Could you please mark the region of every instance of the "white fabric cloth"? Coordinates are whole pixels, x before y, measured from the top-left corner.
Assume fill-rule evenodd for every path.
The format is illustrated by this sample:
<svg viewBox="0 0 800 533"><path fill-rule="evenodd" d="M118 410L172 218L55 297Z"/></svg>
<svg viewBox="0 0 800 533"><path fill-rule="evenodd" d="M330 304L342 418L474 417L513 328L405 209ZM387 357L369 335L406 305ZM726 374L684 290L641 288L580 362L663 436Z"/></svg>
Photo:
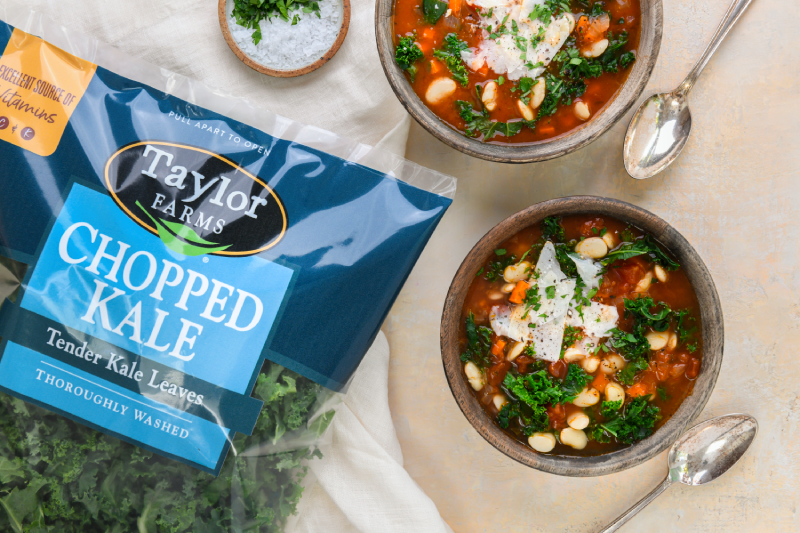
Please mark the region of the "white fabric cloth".
<svg viewBox="0 0 800 533"><path fill-rule="evenodd" d="M92 36L144 61L197 80L235 96L244 98L254 105L305 124L317 126L358 142L374 145L407 116L387 82L378 57L374 29L374 0L351 0L351 20L348 34L341 48L330 62L314 72L297 78L281 79L268 77L252 70L237 59L224 40L219 23L216 0L14 0L42 13L66 27Z"/></svg>
<svg viewBox="0 0 800 533"><path fill-rule="evenodd" d="M318 482L302 500L298 520L292 533L452 533L451 529L441 518L434 504L403 468L403 457L392 421L388 400L389 345L382 331L365 357L354 377L343 404L338 407L332 423L332 446L321 460L312 461L311 468Z"/></svg>

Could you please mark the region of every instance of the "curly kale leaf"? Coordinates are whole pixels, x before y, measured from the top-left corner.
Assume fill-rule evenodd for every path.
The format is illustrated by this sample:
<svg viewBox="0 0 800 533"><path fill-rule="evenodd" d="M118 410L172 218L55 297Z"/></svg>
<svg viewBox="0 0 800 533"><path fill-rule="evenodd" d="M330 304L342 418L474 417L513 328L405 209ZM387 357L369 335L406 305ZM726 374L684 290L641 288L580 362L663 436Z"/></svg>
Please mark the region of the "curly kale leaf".
<svg viewBox="0 0 800 533"><path fill-rule="evenodd" d="M301 483L306 473L305 461L318 456L320 452L306 448L269 455L247 456L231 451L218 478L173 460L159 456L12 397L0 393L0 531L79 533L119 532L215 533L221 531L282 532L287 518L294 513L303 491ZM252 436L236 434L232 447L240 452L280 441L290 431L303 429L313 414L323 391L322 387L299 375L268 361L258 377L253 396L265 402ZM332 420L330 411L317 418L312 429L318 434Z"/></svg>
<svg viewBox="0 0 800 533"><path fill-rule="evenodd" d="M632 444L652 435L656 422L661 418L660 409L656 406L649 404L649 397L638 397L626 405L623 412L612 416L597 426L614 437L620 442L627 444Z"/></svg>
<svg viewBox="0 0 800 533"><path fill-rule="evenodd" d="M417 69L414 63L423 58L423 52L414 41L413 37L408 36L400 39L396 49L395 59L400 68L408 72L413 83L417 72Z"/></svg>
<svg viewBox="0 0 800 533"><path fill-rule="evenodd" d="M463 86L467 86L468 82L468 74L464 63L461 57L461 52L469 47L467 43L458 39L456 33L450 33L445 38L444 48L434 51L434 57L444 61L451 73L453 78Z"/></svg>

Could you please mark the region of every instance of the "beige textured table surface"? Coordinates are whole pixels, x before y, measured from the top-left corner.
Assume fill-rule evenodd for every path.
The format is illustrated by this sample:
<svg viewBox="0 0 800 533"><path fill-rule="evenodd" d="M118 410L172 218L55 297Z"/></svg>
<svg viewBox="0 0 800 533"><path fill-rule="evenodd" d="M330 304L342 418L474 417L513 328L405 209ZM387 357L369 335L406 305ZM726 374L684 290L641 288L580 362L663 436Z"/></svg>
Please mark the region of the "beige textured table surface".
<svg viewBox="0 0 800 533"><path fill-rule="evenodd" d="M800 413L798 348L800 344L800 225L800 141L796 133L800 120L797 85L800 80L800 1L755 0L710 63L691 96L694 133L678 162L657 178L637 183L625 175L620 148L630 114L594 144L566 157L542 164L507 166L479 161L450 149L413 124L407 154L410 159L460 178L457 196L398 299L384 328L391 345L390 401L408 472L431 497L455 532L594 532L659 483L666 472L666 454L626 472L601 478L573 479L556 477L516 464L486 443L465 420L450 394L442 369L438 341L440 315L447 288L462 258L482 235L503 218L533 203L571 194L593 194L619 198L651 210L674 225L698 250L715 278L725 312L726 350L717 386L700 420L735 411L752 414L760 421L760 434L745 458L720 480L701 488L675 486L621 530L632 532L799 532ZM728 0L664 0L665 28L659 59L645 95L677 86L699 56L728 5Z"/></svg>

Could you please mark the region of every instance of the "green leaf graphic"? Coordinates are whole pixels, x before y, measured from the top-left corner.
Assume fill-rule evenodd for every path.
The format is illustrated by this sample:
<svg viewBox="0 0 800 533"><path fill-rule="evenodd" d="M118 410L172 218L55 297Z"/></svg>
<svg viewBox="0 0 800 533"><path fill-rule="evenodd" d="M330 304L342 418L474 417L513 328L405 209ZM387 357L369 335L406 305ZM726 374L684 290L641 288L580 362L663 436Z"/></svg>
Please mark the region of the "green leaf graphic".
<svg viewBox="0 0 800 533"><path fill-rule="evenodd" d="M136 205L152 220L156 227L158 232L158 236L167 247L176 252L188 256L197 256L222 251L230 247L230 245L220 246L215 246L218 244L204 239L197 234L193 229L188 226L178 223L156 219L145 210L137 200Z"/></svg>

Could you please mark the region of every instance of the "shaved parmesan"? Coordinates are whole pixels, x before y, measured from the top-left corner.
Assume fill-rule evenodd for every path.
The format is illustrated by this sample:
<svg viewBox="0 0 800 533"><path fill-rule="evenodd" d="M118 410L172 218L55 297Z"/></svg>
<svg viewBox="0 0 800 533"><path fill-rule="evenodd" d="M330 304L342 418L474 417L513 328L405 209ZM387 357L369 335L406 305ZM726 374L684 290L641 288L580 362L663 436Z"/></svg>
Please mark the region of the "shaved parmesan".
<svg viewBox="0 0 800 533"><path fill-rule="evenodd" d="M586 335L597 337L607 337L611 335L611 330L615 328L619 319L619 315L616 306L611 306L592 301L589 306L583 306L580 313L575 309L572 310L568 323L570 326L583 328Z"/></svg>
<svg viewBox="0 0 800 533"><path fill-rule="evenodd" d="M576 266L578 273L585 285L583 292L585 297L591 289L596 289L600 287L601 279L601 274L603 267L600 263L588 258L584 258L578 254L572 252L567 255L572 259Z"/></svg>

